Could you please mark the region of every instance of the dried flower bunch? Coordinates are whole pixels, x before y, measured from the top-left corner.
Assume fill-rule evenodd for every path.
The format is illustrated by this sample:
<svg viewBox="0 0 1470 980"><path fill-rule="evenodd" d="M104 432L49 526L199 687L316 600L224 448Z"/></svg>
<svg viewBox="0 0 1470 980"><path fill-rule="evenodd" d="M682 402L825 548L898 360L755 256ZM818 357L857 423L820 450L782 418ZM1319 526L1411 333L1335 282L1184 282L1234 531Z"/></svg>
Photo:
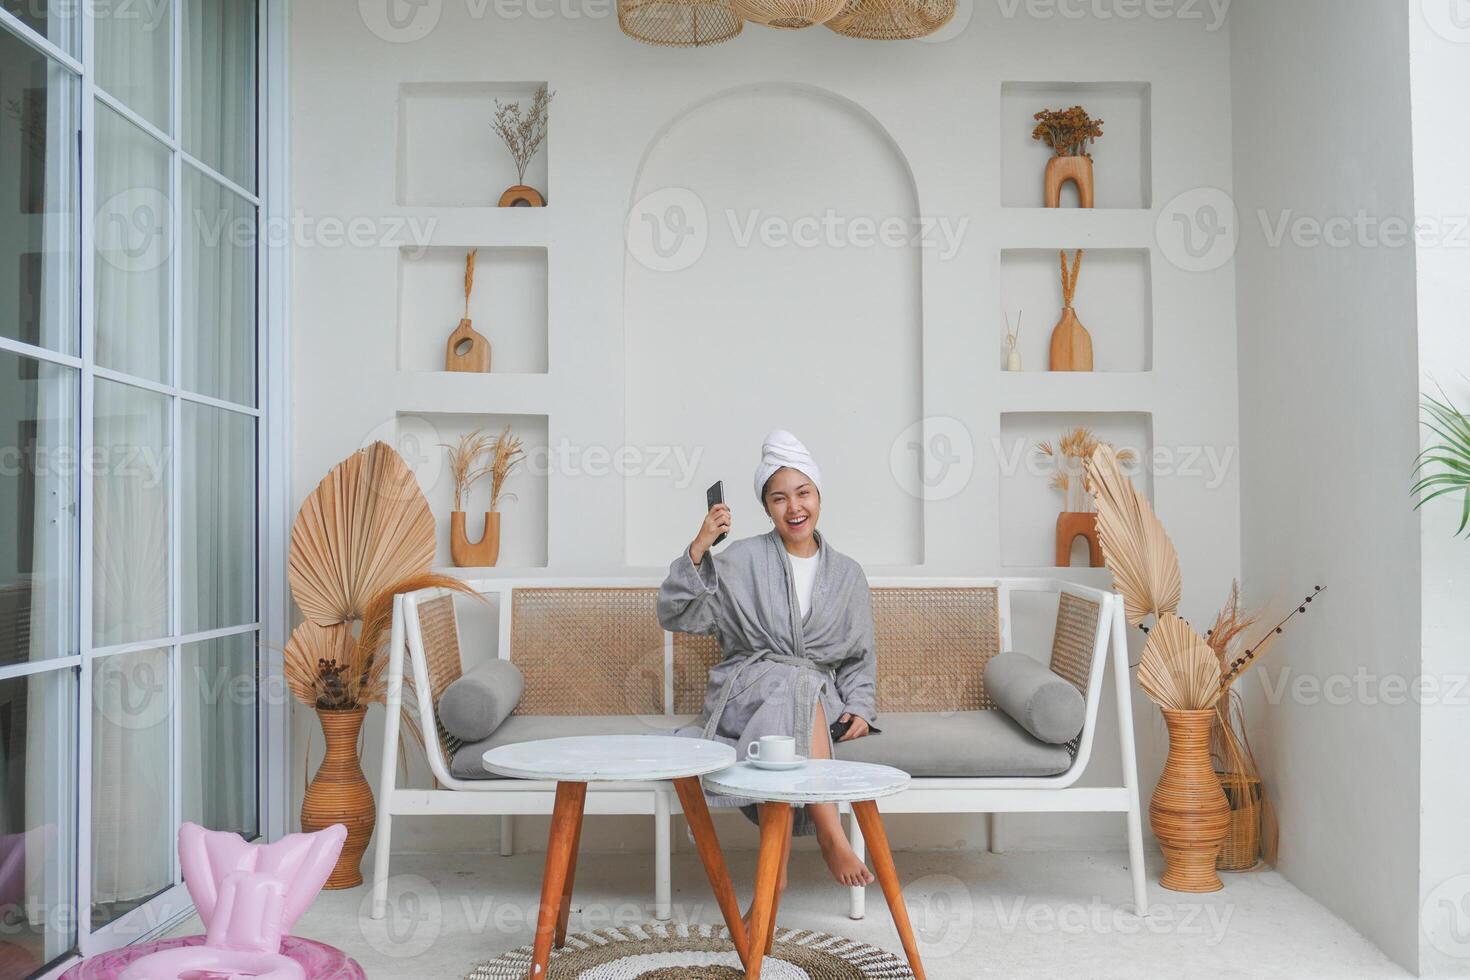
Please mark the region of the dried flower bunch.
<svg viewBox="0 0 1470 980"><path fill-rule="evenodd" d="M479 463L480 458L490 452L496 442L478 429L460 436L455 445L441 444L448 451L451 474L454 481L454 511L465 510L465 502L473 485L490 472L489 466Z"/></svg>
<svg viewBox="0 0 1470 980"><path fill-rule="evenodd" d="M548 112L553 96L543 84L538 88L526 113L522 115L519 100L503 103L497 98L493 129L506 145L517 167L517 183L524 184L526 170L531 160L539 150L547 134Z"/></svg>
<svg viewBox="0 0 1470 980"><path fill-rule="evenodd" d="M1090 429L1079 427L1061 435L1055 446L1049 441L1040 442L1035 449L1038 457L1055 462L1056 471L1048 484L1052 489L1062 493L1066 500L1065 508L1067 512L1084 512L1092 510L1091 489L1088 462L1099 447L1110 444L1099 441ZM1115 457L1121 466L1130 466L1137 462L1137 455L1130 449L1114 450Z"/></svg>
<svg viewBox="0 0 1470 980"><path fill-rule="evenodd" d="M395 595L435 586L474 595L461 581L429 572L435 552L435 524L427 503L406 463L391 447L379 441L335 466L305 501L293 525L287 571L293 596L307 618L292 633L284 651L285 675L293 695L305 706L326 710L347 710L386 700L384 645Z"/></svg>
<svg viewBox="0 0 1470 980"><path fill-rule="evenodd" d="M1033 132L1033 139L1043 141L1054 150L1056 157L1081 156L1091 158L1085 147L1102 136L1104 120L1094 120L1080 105L1063 110L1044 110L1034 115L1037 125Z"/></svg>
<svg viewBox="0 0 1470 980"><path fill-rule="evenodd" d="M501 432L492 445L490 470L491 482L491 495L490 510L497 510L502 499L515 499L514 494L505 494L504 487L506 479L526 459L522 440L513 436L509 424Z"/></svg>
<svg viewBox="0 0 1470 980"><path fill-rule="evenodd" d="M468 494L475 483L487 476L491 477L491 492L490 511L498 510L502 500L516 498L504 490L505 481L526 458L522 440L512 435L509 424L494 438L487 437L480 429L462 435L455 445L441 444L448 451L451 473L455 482L455 511L463 511Z"/></svg>

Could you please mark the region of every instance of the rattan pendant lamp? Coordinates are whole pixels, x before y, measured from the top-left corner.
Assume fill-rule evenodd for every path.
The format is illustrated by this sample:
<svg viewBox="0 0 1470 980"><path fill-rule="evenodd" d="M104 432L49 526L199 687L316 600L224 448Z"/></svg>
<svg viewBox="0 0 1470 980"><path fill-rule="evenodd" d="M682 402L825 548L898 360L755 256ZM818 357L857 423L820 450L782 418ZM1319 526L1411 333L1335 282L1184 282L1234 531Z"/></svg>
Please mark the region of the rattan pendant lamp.
<svg viewBox="0 0 1470 980"><path fill-rule="evenodd" d="M726 0L618 0L618 24L626 35L642 42L660 46L683 47L700 47L720 43L740 35L744 21Z"/></svg>
<svg viewBox="0 0 1470 980"><path fill-rule="evenodd" d="M834 16L825 22L825 26L837 33L848 37L877 40L909 40L928 36L943 28L955 14L956 0L846 0L841 10Z"/></svg>
<svg viewBox="0 0 1470 980"><path fill-rule="evenodd" d="M828 21L842 9L846 0L730 0L735 9L745 20L779 30L798 30L808 28Z"/></svg>

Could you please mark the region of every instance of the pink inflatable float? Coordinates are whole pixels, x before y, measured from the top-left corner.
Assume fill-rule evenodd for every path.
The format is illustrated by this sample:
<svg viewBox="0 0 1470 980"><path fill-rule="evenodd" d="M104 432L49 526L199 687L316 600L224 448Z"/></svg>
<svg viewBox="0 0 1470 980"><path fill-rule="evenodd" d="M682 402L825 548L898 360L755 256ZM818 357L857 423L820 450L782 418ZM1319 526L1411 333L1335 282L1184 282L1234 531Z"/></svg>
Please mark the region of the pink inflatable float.
<svg viewBox="0 0 1470 980"><path fill-rule="evenodd" d="M171 943L132 961L117 974L119 980L177 980L199 976L253 978L261 980L314 980L298 960L282 953L282 939L317 896L335 864L348 832L343 825L335 825L313 834L292 834L273 844L253 844L232 833L211 831L186 822L179 831L179 850L185 883L207 932L202 945Z"/></svg>

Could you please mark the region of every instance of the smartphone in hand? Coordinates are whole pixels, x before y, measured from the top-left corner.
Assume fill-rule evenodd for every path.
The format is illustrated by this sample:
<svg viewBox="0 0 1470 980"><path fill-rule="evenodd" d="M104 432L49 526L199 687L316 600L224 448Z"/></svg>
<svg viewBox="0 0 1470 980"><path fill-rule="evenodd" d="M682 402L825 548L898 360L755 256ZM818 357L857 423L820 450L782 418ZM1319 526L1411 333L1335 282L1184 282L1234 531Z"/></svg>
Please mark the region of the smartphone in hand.
<svg viewBox="0 0 1470 980"><path fill-rule="evenodd" d="M716 482L707 489L707 510L711 509L718 504L724 503L723 481L721 480ZM728 533L721 533L712 544L717 545L721 543L728 537Z"/></svg>

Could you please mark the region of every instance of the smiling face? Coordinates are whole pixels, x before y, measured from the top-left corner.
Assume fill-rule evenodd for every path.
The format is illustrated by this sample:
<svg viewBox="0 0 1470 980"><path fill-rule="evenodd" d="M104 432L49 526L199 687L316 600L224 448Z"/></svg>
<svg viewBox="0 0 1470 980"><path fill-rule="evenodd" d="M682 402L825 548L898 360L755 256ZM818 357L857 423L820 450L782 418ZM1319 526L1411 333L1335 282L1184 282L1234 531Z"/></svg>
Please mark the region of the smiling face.
<svg viewBox="0 0 1470 980"><path fill-rule="evenodd" d="M820 495L815 486L806 475L795 469L781 468L769 479L764 490L764 505L788 550L799 553L804 552L811 547L821 508Z"/></svg>

